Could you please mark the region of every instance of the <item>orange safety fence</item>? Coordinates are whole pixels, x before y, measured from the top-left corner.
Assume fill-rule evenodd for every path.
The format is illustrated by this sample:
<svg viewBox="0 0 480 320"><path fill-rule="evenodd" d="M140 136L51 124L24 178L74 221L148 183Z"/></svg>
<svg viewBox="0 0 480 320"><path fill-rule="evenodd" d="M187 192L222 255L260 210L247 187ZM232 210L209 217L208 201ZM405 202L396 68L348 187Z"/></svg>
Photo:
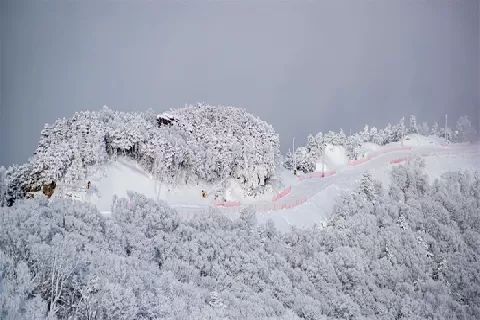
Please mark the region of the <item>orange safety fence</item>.
<svg viewBox="0 0 480 320"><path fill-rule="evenodd" d="M258 204L254 205L254 207L257 211L264 212L277 211L286 209L290 209L300 205L304 203L311 198L327 187L332 183L330 183L318 190L310 193L304 196L298 198L290 202L284 203L262 204Z"/></svg>
<svg viewBox="0 0 480 320"><path fill-rule="evenodd" d="M366 157L358 160L349 160L347 164L351 166L356 166L361 165L373 159L382 154L393 152L408 150L412 150L412 147L409 147L402 146L398 147L394 147L386 148L376 151L370 154Z"/></svg>
<svg viewBox="0 0 480 320"><path fill-rule="evenodd" d="M407 160L408 159L407 157L403 157L403 158L394 159L390 161L390 164L396 164L401 163Z"/></svg>
<svg viewBox="0 0 480 320"><path fill-rule="evenodd" d="M272 198L273 203L274 202L284 197L290 193L291 191L291 186L289 186L289 187L282 191L278 194Z"/></svg>
<svg viewBox="0 0 480 320"><path fill-rule="evenodd" d="M306 202L311 198L332 184L330 182L318 190L284 203L274 203L291 192L291 185L272 199L273 203L260 203L252 205L257 212L268 212L277 211L294 208ZM231 213L238 212L243 206L238 202L219 202L217 201L213 204L218 207L224 207L224 209L228 209L235 210ZM324 174L321 172L316 172L303 176L298 177L300 181L315 178L321 178L333 175L337 172L335 171L331 171ZM371 154L368 158L372 158L384 153L405 150L411 150L413 147L396 147L382 150L382 151ZM434 153L420 153L419 155L424 157L437 155L456 154L459 152L436 152ZM390 164L397 164L408 160L408 157L401 157L403 158L394 159L389 161ZM476 150L468 151L462 151L462 153L476 153L480 152L480 149ZM366 160L362 159L362 163L368 161L369 159Z"/></svg>

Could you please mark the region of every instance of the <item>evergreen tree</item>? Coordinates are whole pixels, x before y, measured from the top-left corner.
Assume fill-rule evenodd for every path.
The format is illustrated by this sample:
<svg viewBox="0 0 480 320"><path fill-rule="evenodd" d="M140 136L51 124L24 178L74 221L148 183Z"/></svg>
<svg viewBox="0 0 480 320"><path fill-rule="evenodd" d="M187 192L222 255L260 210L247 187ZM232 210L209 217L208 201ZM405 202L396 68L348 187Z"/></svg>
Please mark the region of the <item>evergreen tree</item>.
<svg viewBox="0 0 480 320"><path fill-rule="evenodd" d="M419 128L419 132L421 135L428 136L430 135L430 130L427 122L425 120L423 123L422 121L422 125Z"/></svg>
<svg viewBox="0 0 480 320"><path fill-rule="evenodd" d="M474 139L476 135L476 129L472 126L471 122L468 118L467 116L462 116L457 120L456 125L456 129L457 129L460 141L463 142L470 141Z"/></svg>
<svg viewBox="0 0 480 320"><path fill-rule="evenodd" d="M388 123L384 130L383 142L382 145L384 145L394 141L395 135L393 131L394 128L393 127L390 123Z"/></svg>
<svg viewBox="0 0 480 320"><path fill-rule="evenodd" d="M373 203L375 203L377 197L376 192L376 187L371 175L369 172L365 172L363 175L361 180L359 189L359 193L364 200Z"/></svg>
<svg viewBox="0 0 480 320"><path fill-rule="evenodd" d="M363 130L360 134L360 135L362 142L369 142L371 138L371 136L369 130L369 126L367 125L366 124Z"/></svg>
<svg viewBox="0 0 480 320"><path fill-rule="evenodd" d="M432 126L431 131L431 135L436 136L440 135L439 134L439 129L438 129L439 127L437 122L435 121L433 125Z"/></svg>
<svg viewBox="0 0 480 320"><path fill-rule="evenodd" d="M413 115L410 116L409 124L408 133L413 133L415 134L419 132L417 125L416 117Z"/></svg>
<svg viewBox="0 0 480 320"><path fill-rule="evenodd" d="M225 306L217 291L212 291L209 299L208 304L214 308L221 308L225 307Z"/></svg>
<svg viewBox="0 0 480 320"><path fill-rule="evenodd" d="M347 140L345 148L346 148L347 156L351 159L355 160L357 159L359 155L359 151L362 144L362 139L360 135L356 133L356 134L349 136Z"/></svg>

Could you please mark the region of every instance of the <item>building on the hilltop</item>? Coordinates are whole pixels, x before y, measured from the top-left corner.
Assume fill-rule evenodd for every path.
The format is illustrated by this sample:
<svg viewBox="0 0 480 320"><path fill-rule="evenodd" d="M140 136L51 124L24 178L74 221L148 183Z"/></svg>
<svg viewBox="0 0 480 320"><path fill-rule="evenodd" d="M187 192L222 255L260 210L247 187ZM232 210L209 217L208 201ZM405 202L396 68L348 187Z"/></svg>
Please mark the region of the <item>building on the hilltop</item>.
<svg viewBox="0 0 480 320"><path fill-rule="evenodd" d="M157 115L157 122L159 127L164 126L172 126L175 119L173 116L167 113L165 113Z"/></svg>

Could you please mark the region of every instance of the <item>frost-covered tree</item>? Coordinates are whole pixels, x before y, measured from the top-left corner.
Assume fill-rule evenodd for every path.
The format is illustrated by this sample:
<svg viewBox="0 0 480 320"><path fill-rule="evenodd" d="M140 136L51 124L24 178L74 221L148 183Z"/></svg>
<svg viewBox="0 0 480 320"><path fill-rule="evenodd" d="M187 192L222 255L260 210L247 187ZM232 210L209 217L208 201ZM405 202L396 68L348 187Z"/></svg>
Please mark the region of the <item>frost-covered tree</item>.
<svg viewBox="0 0 480 320"><path fill-rule="evenodd" d="M350 159L357 159L359 155L359 151L362 144L362 139L360 135L358 134L353 134L348 137L345 146L347 154Z"/></svg>
<svg viewBox="0 0 480 320"><path fill-rule="evenodd" d="M264 224L255 223L255 213L250 207L243 211L239 219L211 210L182 221L177 212L162 202L156 202L136 193L128 193L127 198L117 198L110 217L103 216L91 205L55 198L49 201L44 197L17 201L12 207L0 207L1 230L0 235L0 313L4 319L189 319L193 318L208 319L414 319L476 319L480 317L478 272L480 228L479 209L480 173L465 172L447 173L429 184L421 160L413 159L405 165L393 167L387 192L380 192L379 182L374 182L374 192L367 173L358 189L344 193L339 196L326 226L279 232L270 219ZM375 203L366 200L368 194L375 195Z"/></svg>
<svg viewBox="0 0 480 320"><path fill-rule="evenodd" d="M374 142L374 143L378 142L379 138L378 140L378 129L375 127L370 127L370 134L369 141Z"/></svg>
<svg viewBox="0 0 480 320"><path fill-rule="evenodd" d="M359 193L363 200L368 202L375 203L376 196L375 185L375 184L370 173L369 172L365 172L362 177L362 178L360 182Z"/></svg>
<svg viewBox="0 0 480 320"><path fill-rule="evenodd" d="M384 143L382 144L388 144L386 143L394 142L394 137L395 137L393 132L393 128L391 124L389 122L383 131L384 133L383 139Z"/></svg>
<svg viewBox="0 0 480 320"><path fill-rule="evenodd" d="M431 134L430 129L427 122L425 121L423 122L422 123L420 127L419 125L418 131L421 135L428 136Z"/></svg>
<svg viewBox="0 0 480 320"><path fill-rule="evenodd" d="M145 169L154 174L159 182L173 187L203 180L210 183L229 178L238 182L246 194L263 193L269 179L273 177L280 158L279 139L272 126L241 109L232 107L198 104L170 110L167 115L155 115L151 109L146 112L122 112L114 111L105 106L98 112L76 112L71 119L59 119L50 125L44 125L38 146L26 169L25 180L21 182L23 191L41 188L42 185L55 181L68 185L84 184L83 180L96 172L111 159L115 159L119 156L129 157L135 160Z"/></svg>
<svg viewBox="0 0 480 320"><path fill-rule="evenodd" d="M431 131L431 135L436 136L440 135L439 134L438 127L438 122L437 124L436 120L432 126Z"/></svg>
<svg viewBox="0 0 480 320"><path fill-rule="evenodd" d="M369 126L367 125L366 124L363 130L360 134L360 139L361 137L362 142L369 142L371 139L371 135L369 130Z"/></svg>
<svg viewBox="0 0 480 320"><path fill-rule="evenodd" d="M296 169L301 171L304 172L314 172L316 168L316 158L310 154L306 148L304 147L300 147L296 149L295 155Z"/></svg>
<svg viewBox="0 0 480 320"><path fill-rule="evenodd" d="M457 120L456 125L456 129L458 132L460 141L463 142L469 141L473 140L476 136L476 129L472 126L471 122L468 118L468 116L462 116Z"/></svg>
<svg viewBox="0 0 480 320"><path fill-rule="evenodd" d="M445 127L442 127L439 129L438 136L443 138L447 140L448 141L452 141L454 137L454 134L449 126L445 130Z"/></svg>
<svg viewBox="0 0 480 320"><path fill-rule="evenodd" d="M409 133L415 133L413 134L419 133L419 129L418 129L416 117L413 115L411 115L409 121L409 127L407 131Z"/></svg>
<svg viewBox="0 0 480 320"><path fill-rule="evenodd" d="M404 122L404 117L402 117L399 122L399 123L393 126L392 129L392 134L389 140L391 142L400 141L405 134L407 133L406 128Z"/></svg>
<svg viewBox="0 0 480 320"><path fill-rule="evenodd" d="M283 165L286 169L291 170L295 169L294 168L294 163L293 154L290 149L289 149L286 155L284 156L283 161Z"/></svg>

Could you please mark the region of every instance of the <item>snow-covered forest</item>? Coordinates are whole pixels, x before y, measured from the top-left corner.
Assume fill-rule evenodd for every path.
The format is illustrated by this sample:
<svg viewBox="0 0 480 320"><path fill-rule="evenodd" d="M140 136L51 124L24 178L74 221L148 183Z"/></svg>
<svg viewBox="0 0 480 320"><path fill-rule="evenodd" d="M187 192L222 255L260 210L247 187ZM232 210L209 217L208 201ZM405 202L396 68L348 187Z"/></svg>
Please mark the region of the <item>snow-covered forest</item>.
<svg viewBox="0 0 480 320"><path fill-rule="evenodd" d="M128 199L118 199L110 216L102 216L92 205L60 199L48 200L43 196L30 200L20 200L12 207L1 207L0 258L0 318L6 319L226 319L480 319L480 283L479 279L480 237L480 172L445 173L440 180L429 181L421 159L413 158L404 166L393 167L389 187L384 187L365 173L358 190L340 196L326 227L292 231L284 234L277 231L272 223L257 225L254 212L248 208L243 211L239 220L232 221L216 211L186 221L180 220L176 212L161 202L156 202L138 194L130 194Z"/></svg>
<svg viewBox="0 0 480 320"><path fill-rule="evenodd" d="M432 136L441 137L451 142L464 142L476 139L477 131L470 121L467 116L462 116L455 122L455 130L448 127L439 127L438 123L434 122L430 129L427 121L418 124L415 116L411 115L409 119L409 123L405 125L405 119L401 118L397 124L393 125L389 124L383 129L379 129L366 125L361 132L347 135L341 128L339 132L330 131L327 133L320 132L315 135L308 135L306 145L296 148L295 153L296 169L305 172L314 172L316 161L322 156L322 146L327 144L344 147L346 151L347 155L350 159L357 159L361 146L365 143L370 142L380 146L399 141L407 134L420 134L424 136ZM294 167L292 149L285 155L285 166L290 169Z"/></svg>
<svg viewBox="0 0 480 320"><path fill-rule="evenodd" d="M212 183L220 182L227 178L236 182L247 197L271 190L267 183L275 176L277 167L282 164L289 170L293 169L293 154L289 151L282 162L279 150L279 138L272 126L239 108L220 106L211 106L198 103L157 115L151 110L133 113L114 111L106 107L97 112L79 112L69 119L59 119L51 125L46 124L41 133L39 144L34 154L25 164L12 166L6 169L0 166L0 204L11 204L17 199L25 197L27 192L40 190L41 186L53 180L68 185L83 184L89 174L121 154L134 159L159 182L173 187L181 185L196 184L200 181ZM344 147L349 159L357 159L362 144L369 142L382 145L401 140L405 134L412 133L442 137L453 142L469 141L475 139L477 131L466 116L459 117L454 129L441 127L435 122L430 129L427 123L417 124L416 117L411 115L407 126L403 117L396 125L389 124L382 130L366 125L362 132L347 135L344 131L312 134L307 137L307 144L295 150L296 170L313 173L322 154L322 147L326 144Z"/></svg>
<svg viewBox="0 0 480 320"><path fill-rule="evenodd" d="M120 154L133 158L156 179L162 183L173 186L181 184L195 184L199 181L214 182L228 177L234 179L243 189L246 194L262 193L267 182L273 176L280 157L279 146L279 138L272 126L241 109L232 107L198 104L170 110L167 115L157 115L151 110L144 112L118 112L105 107L99 112L79 112L69 119L59 119L52 125L44 125L38 146L34 154L25 164L4 169L7 198L10 204L16 199L24 197L26 192L38 190L42 185L53 180L69 185L85 179L89 172L111 160Z"/></svg>

